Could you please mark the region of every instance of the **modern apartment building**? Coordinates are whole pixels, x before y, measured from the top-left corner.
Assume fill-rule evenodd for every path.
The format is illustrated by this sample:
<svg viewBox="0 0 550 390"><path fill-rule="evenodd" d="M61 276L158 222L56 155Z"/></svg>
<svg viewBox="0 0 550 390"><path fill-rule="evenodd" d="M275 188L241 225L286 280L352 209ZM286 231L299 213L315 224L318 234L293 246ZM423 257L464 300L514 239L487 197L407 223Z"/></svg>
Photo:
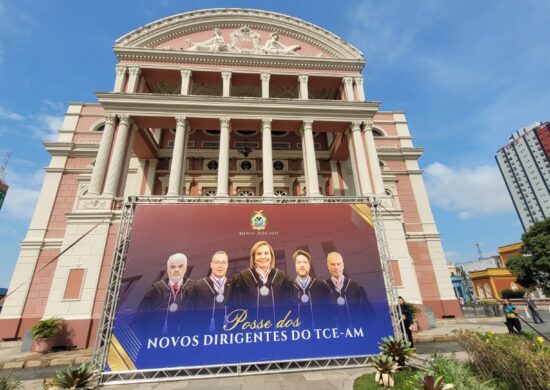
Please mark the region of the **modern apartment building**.
<svg viewBox="0 0 550 390"><path fill-rule="evenodd" d="M525 231L535 223L550 216L550 122L537 122L513 133L505 146L497 151L496 158L499 167L521 222Z"/></svg>

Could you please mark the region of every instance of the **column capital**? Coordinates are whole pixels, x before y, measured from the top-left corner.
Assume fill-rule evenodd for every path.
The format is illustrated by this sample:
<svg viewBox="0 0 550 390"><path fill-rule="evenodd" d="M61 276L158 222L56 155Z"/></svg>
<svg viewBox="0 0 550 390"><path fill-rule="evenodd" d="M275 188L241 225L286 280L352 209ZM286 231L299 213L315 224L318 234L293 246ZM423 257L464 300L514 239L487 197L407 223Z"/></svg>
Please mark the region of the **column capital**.
<svg viewBox="0 0 550 390"><path fill-rule="evenodd" d="M189 78L191 76L192 72L193 71L186 69L182 69L184 70L180 70L181 76L185 78Z"/></svg>
<svg viewBox="0 0 550 390"><path fill-rule="evenodd" d="M229 117L221 117L220 120L220 125L223 127L229 127L230 125L231 118Z"/></svg>
<svg viewBox="0 0 550 390"><path fill-rule="evenodd" d="M352 86L353 82L353 77L345 76L347 77L343 77L342 82L344 84L347 86Z"/></svg>
<svg viewBox="0 0 550 390"><path fill-rule="evenodd" d="M267 127L271 128L272 122L272 118L263 118L262 121L262 130Z"/></svg>
<svg viewBox="0 0 550 390"><path fill-rule="evenodd" d="M130 75L136 75L140 74L141 70L141 68L137 66L132 66L128 68L128 71Z"/></svg>
<svg viewBox="0 0 550 390"><path fill-rule="evenodd" d="M351 122L350 131L353 132L359 131L361 130L361 126L362 122L360 121L353 121Z"/></svg>
<svg viewBox="0 0 550 390"><path fill-rule="evenodd" d="M309 76L307 75L299 75L298 78L301 84L302 83L306 83L308 80Z"/></svg>
<svg viewBox="0 0 550 390"><path fill-rule="evenodd" d="M184 115L178 115L176 116L175 117L177 126L185 126L187 121L187 117Z"/></svg>
<svg viewBox="0 0 550 390"><path fill-rule="evenodd" d="M270 80L270 74L266 73L262 73L260 76L262 81L266 82Z"/></svg>
<svg viewBox="0 0 550 390"><path fill-rule="evenodd" d="M230 80L232 75L232 72L226 71L222 72L221 73L222 79L226 80Z"/></svg>
<svg viewBox="0 0 550 390"><path fill-rule="evenodd" d="M105 125L111 125L115 124L115 123L117 119L117 115L112 113L108 113L106 114L105 115Z"/></svg>
<svg viewBox="0 0 550 390"><path fill-rule="evenodd" d="M116 65L116 71L117 75L123 76L126 72L127 70L127 66L121 65Z"/></svg>
<svg viewBox="0 0 550 390"><path fill-rule="evenodd" d="M372 129L374 122L372 119L368 119L363 121L364 129L365 133L367 131L372 131Z"/></svg>
<svg viewBox="0 0 550 390"><path fill-rule="evenodd" d="M121 124L125 125L129 127L133 124L133 120L129 114L118 114L119 122Z"/></svg>
<svg viewBox="0 0 550 390"><path fill-rule="evenodd" d="M313 122L314 122L313 119L304 119L303 121L302 128L305 130L312 130Z"/></svg>
<svg viewBox="0 0 550 390"><path fill-rule="evenodd" d="M356 84L358 87L362 87L363 86L364 78L361 76L356 76L358 77L354 77L354 80Z"/></svg>

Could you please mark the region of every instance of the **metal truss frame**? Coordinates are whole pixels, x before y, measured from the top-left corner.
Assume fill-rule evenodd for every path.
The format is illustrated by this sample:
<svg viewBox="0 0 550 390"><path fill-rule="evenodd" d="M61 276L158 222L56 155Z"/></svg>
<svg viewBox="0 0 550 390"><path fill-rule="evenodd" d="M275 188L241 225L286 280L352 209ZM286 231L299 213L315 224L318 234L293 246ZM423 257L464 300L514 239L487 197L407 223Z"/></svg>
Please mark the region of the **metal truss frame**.
<svg viewBox="0 0 550 390"><path fill-rule="evenodd" d="M121 221L109 278L109 287L106 292L103 314L99 323L92 361L93 368L98 373L97 380L100 385L145 382L155 382L175 380L229 376L253 375L258 374L317 370L358 367L365 367L371 356L338 357L284 361L257 362L197 367L183 367L148 370L140 370L117 372L101 372L106 364L116 311L120 286L125 267L136 204L346 204L357 203L369 205L372 211L377 242L394 333L397 338L406 338L398 302L398 298L391 267L391 260L383 224L380 201L375 197L225 197L183 197L169 198L162 196L132 196L123 206Z"/></svg>

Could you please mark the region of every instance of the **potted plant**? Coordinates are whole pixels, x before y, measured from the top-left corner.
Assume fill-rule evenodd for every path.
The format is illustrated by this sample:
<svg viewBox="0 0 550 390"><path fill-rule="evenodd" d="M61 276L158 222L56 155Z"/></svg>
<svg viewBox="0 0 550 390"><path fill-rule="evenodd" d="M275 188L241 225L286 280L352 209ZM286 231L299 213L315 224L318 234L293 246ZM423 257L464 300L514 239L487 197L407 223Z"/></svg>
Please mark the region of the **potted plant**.
<svg viewBox="0 0 550 390"><path fill-rule="evenodd" d="M48 390L52 389L73 389L92 388L93 386L94 372L90 364L73 365L71 363L64 371L58 370L52 378L46 379L44 380L43 387Z"/></svg>
<svg viewBox="0 0 550 390"><path fill-rule="evenodd" d="M63 329L64 321L63 319L54 317L38 321L31 329L33 340L33 345L32 349L34 352L45 353L49 352L55 344L55 336Z"/></svg>
<svg viewBox="0 0 550 390"><path fill-rule="evenodd" d="M371 358L370 366L376 370L375 380L376 384L385 388L393 388L395 383L394 379L394 375L398 368L397 364L390 356L381 354L383 355L378 355Z"/></svg>

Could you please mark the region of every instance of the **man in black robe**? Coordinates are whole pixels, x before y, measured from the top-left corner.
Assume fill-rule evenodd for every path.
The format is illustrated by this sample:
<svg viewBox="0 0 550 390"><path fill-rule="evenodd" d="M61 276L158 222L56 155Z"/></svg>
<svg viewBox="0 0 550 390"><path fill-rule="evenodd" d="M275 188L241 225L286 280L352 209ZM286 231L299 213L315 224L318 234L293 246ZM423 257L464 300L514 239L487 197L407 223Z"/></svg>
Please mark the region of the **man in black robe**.
<svg viewBox="0 0 550 390"><path fill-rule="evenodd" d="M228 297L231 292L231 281L227 280L226 275L228 267L228 256L226 252L222 251L216 251L213 256L210 265L210 269L209 276L195 281L190 289L188 295L189 309L194 310L193 315L196 327L199 332L209 330L210 332L221 331L226 320L227 312L227 305Z"/></svg>
<svg viewBox="0 0 550 390"><path fill-rule="evenodd" d="M230 299L230 305L232 309L240 309L248 311L248 321L271 321L273 325L279 320L283 318L287 313L290 298L291 284L286 275L283 271L275 268L275 257L274 252L270 244L265 241L255 243L251 250L250 268L242 271L234 276L232 286L232 295Z"/></svg>
<svg viewBox="0 0 550 390"><path fill-rule="evenodd" d="M335 319L338 326L341 330L354 326L362 325L369 315L367 295L363 287L348 277L344 276L344 263L342 255L337 252L332 252L327 255L327 265L331 278L326 280L330 290L331 302Z"/></svg>
<svg viewBox="0 0 550 390"><path fill-rule="evenodd" d="M139 310L150 312L148 324L155 324L162 323L162 333L177 331L181 329L181 324L180 317L187 300L188 290L192 281L185 277L187 266L187 257L181 253L176 253L169 257L167 261L167 279L155 282L148 291L140 305Z"/></svg>
<svg viewBox="0 0 550 390"><path fill-rule="evenodd" d="M303 250L298 250L293 254L293 258L296 271L296 277L292 283L291 299L293 304L293 311L300 317L301 328L307 328L312 329L326 326L328 317L321 308L329 302L330 295L330 291L326 282L317 278L310 276L311 266L311 255L307 252Z"/></svg>

